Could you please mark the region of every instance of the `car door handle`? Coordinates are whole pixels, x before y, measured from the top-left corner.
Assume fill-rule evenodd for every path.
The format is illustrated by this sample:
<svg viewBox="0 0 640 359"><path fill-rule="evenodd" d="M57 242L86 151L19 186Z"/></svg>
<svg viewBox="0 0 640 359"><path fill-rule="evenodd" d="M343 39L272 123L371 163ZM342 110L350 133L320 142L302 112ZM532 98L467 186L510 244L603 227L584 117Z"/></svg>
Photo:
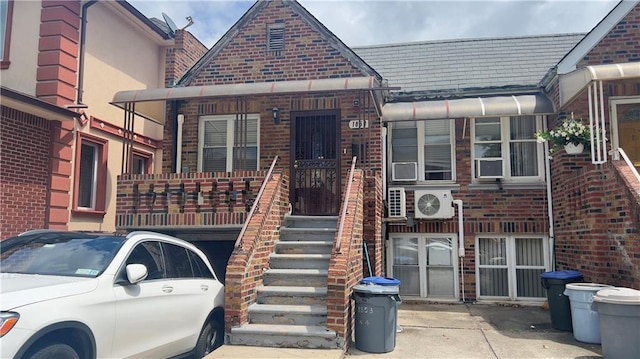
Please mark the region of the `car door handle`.
<svg viewBox="0 0 640 359"><path fill-rule="evenodd" d="M201 286L201 290L206 292L207 290L208 292L209 287L208 285L202 284Z"/></svg>
<svg viewBox="0 0 640 359"><path fill-rule="evenodd" d="M166 285L162 287L162 291L166 293L170 293L172 292L174 288L171 286Z"/></svg>

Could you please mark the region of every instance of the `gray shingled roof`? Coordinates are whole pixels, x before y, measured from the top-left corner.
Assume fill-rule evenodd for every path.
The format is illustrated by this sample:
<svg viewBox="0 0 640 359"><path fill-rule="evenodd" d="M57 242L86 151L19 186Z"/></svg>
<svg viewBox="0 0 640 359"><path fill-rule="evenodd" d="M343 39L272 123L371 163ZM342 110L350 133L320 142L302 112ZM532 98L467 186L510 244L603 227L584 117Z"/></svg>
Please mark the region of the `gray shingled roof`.
<svg viewBox="0 0 640 359"><path fill-rule="evenodd" d="M536 88L547 72L553 67L583 38L585 34L556 34L552 35L517 37L472 39L403 43L362 47L353 47L354 52L370 65L388 81L390 86L401 86L400 94L427 94L434 97L460 95L473 91L490 93L502 89Z"/></svg>

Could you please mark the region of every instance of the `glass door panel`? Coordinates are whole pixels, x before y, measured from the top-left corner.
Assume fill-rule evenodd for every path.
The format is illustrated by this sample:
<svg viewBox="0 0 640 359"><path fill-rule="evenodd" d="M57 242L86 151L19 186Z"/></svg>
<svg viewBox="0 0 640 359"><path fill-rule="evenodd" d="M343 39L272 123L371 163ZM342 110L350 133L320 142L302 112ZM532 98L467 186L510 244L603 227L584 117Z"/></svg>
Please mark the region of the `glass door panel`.
<svg viewBox="0 0 640 359"><path fill-rule="evenodd" d="M401 281L400 288L400 294L420 296L420 274L418 244L418 238L402 238L393 240L393 277Z"/></svg>

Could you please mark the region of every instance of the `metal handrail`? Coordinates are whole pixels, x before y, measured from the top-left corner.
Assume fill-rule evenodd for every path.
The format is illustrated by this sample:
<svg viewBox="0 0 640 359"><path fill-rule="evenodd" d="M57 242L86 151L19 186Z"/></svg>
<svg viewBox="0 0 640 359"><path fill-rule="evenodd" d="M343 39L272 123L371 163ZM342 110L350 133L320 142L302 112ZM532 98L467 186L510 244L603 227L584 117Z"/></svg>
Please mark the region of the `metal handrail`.
<svg viewBox="0 0 640 359"><path fill-rule="evenodd" d="M621 148L617 148L616 150L621 156L631 170L634 175L639 182L640 182L640 175L639 173L624 150Z"/></svg>
<svg viewBox="0 0 640 359"><path fill-rule="evenodd" d="M341 245L341 237L343 232L346 215L349 202L349 198L354 174L357 158L355 155L352 159L352 165L349 174L347 188L345 194L345 200L344 202L340 220L340 224L337 237L334 248L339 250Z"/></svg>
<svg viewBox="0 0 640 359"><path fill-rule="evenodd" d="M254 201L247 217L244 223L240 233L237 238L233 248L239 247L242 238L256 209L264 191L267 183L269 179L270 179L276 163L279 157L276 155L270 167L263 183L262 184L260 189Z"/></svg>

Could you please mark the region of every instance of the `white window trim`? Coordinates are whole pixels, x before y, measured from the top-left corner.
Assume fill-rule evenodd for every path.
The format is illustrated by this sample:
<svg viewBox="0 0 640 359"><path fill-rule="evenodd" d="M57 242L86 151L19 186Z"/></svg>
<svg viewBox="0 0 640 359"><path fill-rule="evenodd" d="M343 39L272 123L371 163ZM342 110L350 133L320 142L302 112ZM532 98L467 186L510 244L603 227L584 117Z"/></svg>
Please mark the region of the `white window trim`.
<svg viewBox="0 0 640 359"><path fill-rule="evenodd" d="M640 104L640 96L622 96L618 97L612 97L609 99L610 107L609 105L611 122L610 124L612 135L610 139L613 147L615 149L619 148L620 144L618 122L618 112L617 107L618 105L633 104Z"/></svg>
<svg viewBox="0 0 640 359"><path fill-rule="evenodd" d="M226 168L227 172L233 171L233 154L235 126L234 122L236 119L236 114L231 115L214 115L202 116L199 118L198 129L198 145L197 168L198 173L202 171L204 136L204 125L207 120L225 120L228 122L227 129L227 159ZM260 118L259 114L247 114L247 120L257 120L257 157L258 159L256 168L253 170L258 170L260 155Z"/></svg>
<svg viewBox="0 0 640 359"><path fill-rule="evenodd" d="M509 125L509 121L512 116L492 116L500 118L501 141L501 147L503 166L503 176L502 181L509 183L542 183L544 180L544 150L542 142L537 144L537 158L538 176L522 176L512 177L511 172L510 149L509 145L510 141ZM493 179L484 179L476 177L476 172L475 139L475 117L471 122L471 134L470 138L471 160L471 167L472 183L483 183L496 181ZM541 131L544 116L535 116L536 126L536 132Z"/></svg>
<svg viewBox="0 0 640 359"><path fill-rule="evenodd" d="M541 239L543 243L543 249L544 271L550 271L550 262L549 241L548 236L532 234L530 235L511 235L509 236L501 234L483 234L475 237L475 254L476 296L477 300L503 300L507 299L517 301L543 301L547 298L527 297L517 297L517 282L516 269L526 268L533 269L543 269L538 266L520 266L516 267L516 250L515 241L519 238L534 238ZM504 268L506 265L480 265L479 254L479 242L480 238L506 238L507 266L509 293L508 297L496 296L480 296L481 291L480 272L480 268Z"/></svg>
<svg viewBox="0 0 640 359"><path fill-rule="evenodd" d="M449 120L450 132L449 136L450 138L451 174L451 180L425 180L425 161L424 154L425 140L424 142L426 124L427 125L430 120L422 120L416 121L417 143L417 156L418 178L417 182L432 184L455 183L456 181L456 156L455 119L441 119L444 120ZM391 129L389 139L389 159L393 159L393 129ZM391 167L389 167L389 173L391 173ZM398 181L396 182L400 183L403 181Z"/></svg>
<svg viewBox="0 0 640 359"><path fill-rule="evenodd" d="M390 240L387 245L387 256L390 260L387 261L387 272L393 278L393 259L394 257L393 246L390 241L397 239L403 239L418 238L418 262L420 281L420 298L431 298L427 292L426 279L427 275L426 256L426 252L423 250L426 245L426 240L430 238L440 239L443 238L451 238L452 244L452 261L454 281L454 296L451 300L458 300L460 297L459 267L458 248L458 235L454 233L392 233L388 235ZM436 299L447 300L439 297Z"/></svg>

